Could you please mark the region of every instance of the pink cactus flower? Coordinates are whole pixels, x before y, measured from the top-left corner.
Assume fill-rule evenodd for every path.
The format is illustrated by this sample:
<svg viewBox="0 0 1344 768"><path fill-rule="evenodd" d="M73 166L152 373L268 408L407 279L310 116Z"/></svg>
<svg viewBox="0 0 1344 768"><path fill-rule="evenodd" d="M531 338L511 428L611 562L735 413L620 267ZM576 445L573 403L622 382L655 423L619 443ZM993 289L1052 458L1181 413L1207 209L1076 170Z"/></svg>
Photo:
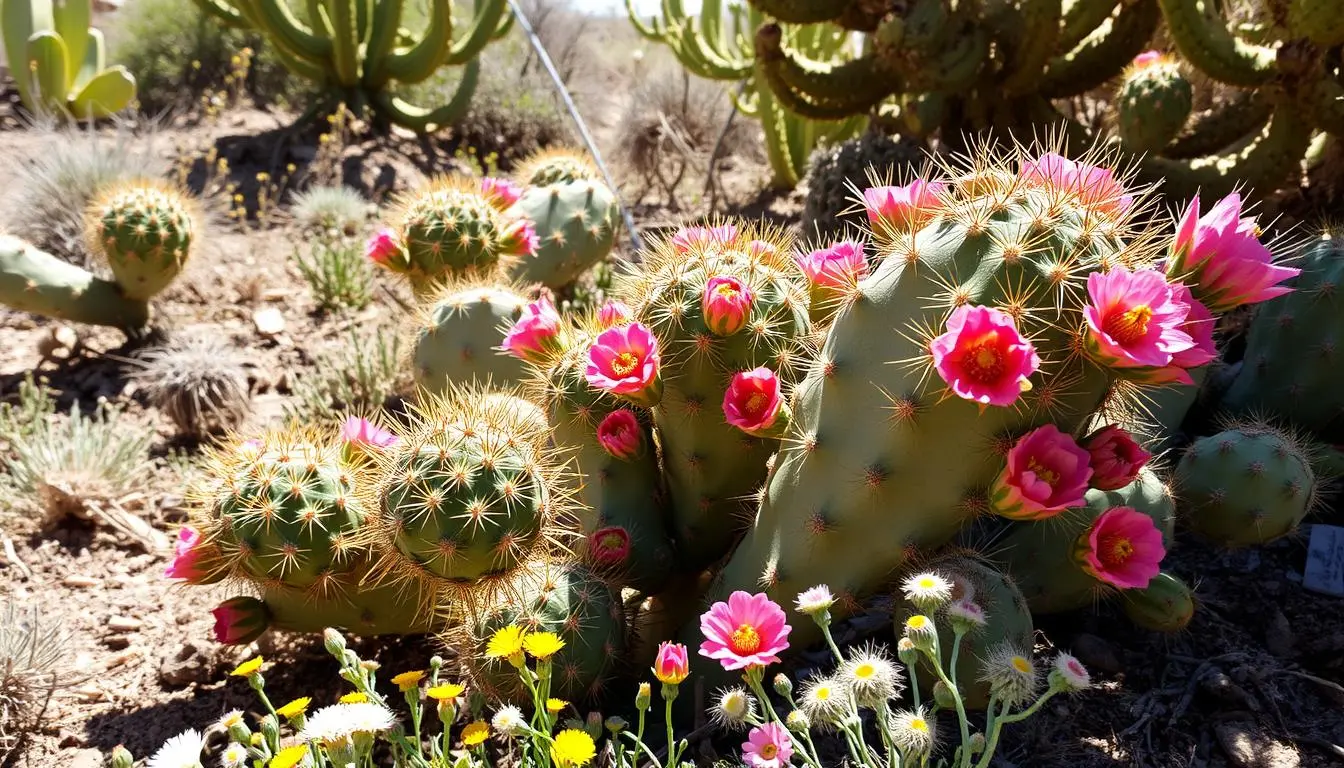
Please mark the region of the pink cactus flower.
<svg viewBox="0 0 1344 768"><path fill-rule="evenodd" d="M695 250L703 250L711 247L727 245L737 237L737 229L735 225L727 224L722 226L707 227L699 226L682 228L671 237L670 244L679 253L685 253Z"/></svg>
<svg viewBox="0 0 1344 768"><path fill-rule="evenodd" d="M241 645L249 643L257 639L266 631L269 621L269 613L264 603L252 597L240 596L225 601L211 611L215 621L213 629L214 635L218 642L229 645Z"/></svg>
<svg viewBox="0 0 1344 768"><path fill-rule="evenodd" d="M533 223L529 218L519 216L508 224L501 236L500 245L503 252L510 255L521 256L533 256L541 245Z"/></svg>
<svg viewBox="0 0 1344 768"><path fill-rule="evenodd" d="M628 409L617 409L608 414L598 426L596 433L598 442L607 453L618 459L629 461L642 455L644 448L644 436L636 415Z"/></svg>
<svg viewBox="0 0 1344 768"><path fill-rule="evenodd" d="M1092 471L1091 486L1096 489L1110 491L1125 487L1136 479L1140 471L1151 458L1151 454L1142 448L1127 431L1117 425L1108 425L1085 439L1084 446L1089 454Z"/></svg>
<svg viewBox="0 0 1344 768"><path fill-rule="evenodd" d="M1040 359L1031 343L1019 333L1011 316L1001 310L981 306L963 305L954 310L946 323L946 332L933 340L930 347L935 369L951 390L960 397L985 405L1007 406L1013 404L1022 393L1030 388L1029 377L1040 367Z"/></svg>
<svg viewBox="0 0 1344 768"><path fill-rule="evenodd" d="M561 318L549 298L543 297L526 306L518 320L507 331L500 349L510 355L523 360L536 363L544 362L551 353L557 349L561 326Z"/></svg>
<svg viewBox="0 0 1344 768"><path fill-rule="evenodd" d="M702 295L702 314L706 325L713 334L723 337L730 336L743 328L749 320L755 293L752 288L736 278L728 276L711 277L707 282Z"/></svg>
<svg viewBox="0 0 1344 768"><path fill-rule="evenodd" d="M995 514L1014 520L1040 520L1055 516L1068 508L1082 505L1093 472L1090 454L1076 443L1072 437L1060 431L1052 424L1046 424L1023 436L1008 453L1006 465L991 486L989 494L990 507Z"/></svg>
<svg viewBox="0 0 1344 768"><path fill-rule="evenodd" d="M745 252L750 256L756 259L764 259L778 254L778 249L772 243L759 239L755 239L748 242L744 248Z"/></svg>
<svg viewBox="0 0 1344 768"><path fill-rule="evenodd" d="M742 744L743 760L752 768L787 768L793 754L791 736L786 728L774 722L769 722L752 729L748 735L748 741Z"/></svg>
<svg viewBox="0 0 1344 768"><path fill-rule="evenodd" d="M1133 196L1126 193L1112 170L1074 161L1056 153L1045 153L1035 160L1023 162L1018 176L1029 183L1077 196L1081 204L1099 212L1115 217L1122 216L1132 208L1134 203Z"/></svg>
<svg viewBox="0 0 1344 768"><path fill-rule="evenodd" d="M584 376L590 386L622 396L637 404L651 408L661 400L662 383L659 373L660 360L658 340L646 326L637 322L628 325L613 327L601 333L590 347Z"/></svg>
<svg viewBox="0 0 1344 768"><path fill-rule="evenodd" d="M1182 329L1191 310L1190 306L1178 300L1176 292L1161 273L1153 270L1130 271L1122 266L1115 266L1107 273L1095 272L1089 275L1087 287L1091 303L1083 309L1088 328L1087 350L1098 363L1116 369L1159 369L1169 365L1176 354L1195 347L1195 341Z"/></svg>
<svg viewBox="0 0 1344 768"><path fill-rule="evenodd" d="M735 591L726 602L717 602L700 618L701 630L705 638L699 649L699 654L720 662L725 670L761 667L780 661L778 655L789 647L787 639L790 632L783 609L763 593L753 595L743 591Z"/></svg>
<svg viewBox="0 0 1344 768"><path fill-rule="evenodd" d="M1152 384L1176 383L1190 386L1195 384L1188 371L1203 366L1216 358L1218 353L1214 338L1216 318L1204 305L1193 297L1189 288L1182 284L1172 284L1174 300L1189 304L1190 311L1180 329L1192 338L1195 346L1174 354L1170 366L1147 373L1143 378L1145 383Z"/></svg>
<svg viewBox="0 0 1344 768"><path fill-rule="evenodd" d="M684 681L689 674L689 658L687 646L678 643L664 642L659 645L653 670L656 678L665 685L676 685Z"/></svg>
<svg viewBox="0 0 1344 768"><path fill-rule="evenodd" d="M797 263L813 287L825 288L835 290L843 290L853 285L868 273L868 267L862 243L850 240L836 242L828 248L815 250L806 255L796 256Z"/></svg>
<svg viewBox="0 0 1344 768"><path fill-rule="evenodd" d="M631 544L629 533L623 528L616 525L595 530L588 538L589 545L588 550L590 559L598 565L611 566L616 566L625 564L630 554Z"/></svg>
<svg viewBox="0 0 1344 768"><path fill-rule="evenodd" d="M205 578L207 574L202 563L202 551L198 546L203 542L199 532L191 526L184 526L178 530L178 536L174 546L174 554L173 559L165 570L165 577L195 582Z"/></svg>
<svg viewBox="0 0 1344 768"><path fill-rule="evenodd" d="M921 228L936 216L945 206L942 196L947 187L944 182L929 182L917 179L906 186L871 187L864 191L864 204L870 224L881 233L896 232L912 232Z"/></svg>
<svg viewBox="0 0 1344 768"><path fill-rule="evenodd" d="M610 300L601 307L598 314L598 322L603 329L628 323L633 320L633 312L626 304L617 300Z"/></svg>
<svg viewBox="0 0 1344 768"><path fill-rule="evenodd" d="M395 446L401 439L389 430L384 429L364 418L358 417L350 417L343 424L341 436L343 442L349 445L371 448L381 450Z"/></svg>
<svg viewBox="0 0 1344 768"><path fill-rule="evenodd" d="M395 231L389 228L381 228L367 241L365 251L366 258L372 263L382 266L387 266L397 257L401 255L403 251L399 236Z"/></svg>
<svg viewBox="0 0 1344 768"><path fill-rule="evenodd" d="M1155 50L1148 50L1137 55L1133 60L1132 64L1136 67L1145 67L1162 62L1166 59L1162 52Z"/></svg>
<svg viewBox="0 0 1344 768"><path fill-rule="evenodd" d="M488 199L492 205L501 210L512 207L521 198L523 191L521 187L506 179L490 177L482 178L481 189L482 195Z"/></svg>
<svg viewBox="0 0 1344 768"><path fill-rule="evenodd" d="M1181 218L1172 246L1167 274L1192 285L1195 296L1213 313L1219 314L1241 305L1261 302L1294 290L1279 283L1299 275L1301 270L1274 265L1272 254L1259 240L1260 231L1255 217L1241 217L1242 201L1236 192L1221 199L1205 216L1200 216L1200 200L1195 196Z"/></svg>
<svg viewBox="0 0 1344 768"><path fill-rule="evenodd" d="M787 424L789 413L781 393L781 384L775 373L765 366L735 374L725 394L722 406L727 423L753 435L761 435L778 431L773 428Z"/></svg>
<svg viewBox="0 0 1344 768"><path fill-rule="evenodd" d="M1160 564L1165 555L1162 534L1150 517L1130 507L1116 507L1108 510L1098 517L1089 530L1078 541L1078 552L1081 556L1080 563L1087 572L1099 580L1121 589L1135 589L1147 587L1149 583L1159 572Z"/></svg>

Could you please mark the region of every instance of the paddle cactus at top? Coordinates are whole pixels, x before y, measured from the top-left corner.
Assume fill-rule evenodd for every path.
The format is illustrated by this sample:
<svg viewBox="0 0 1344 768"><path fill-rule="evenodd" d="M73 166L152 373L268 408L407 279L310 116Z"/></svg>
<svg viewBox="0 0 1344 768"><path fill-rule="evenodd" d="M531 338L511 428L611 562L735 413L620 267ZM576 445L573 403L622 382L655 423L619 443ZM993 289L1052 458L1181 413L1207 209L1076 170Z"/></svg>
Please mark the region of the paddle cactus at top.
<svg viewBox="0 0 1344 768"><path fill-rule="evenodd" d="M195 233L194 210L187 198L166 183L152 180L136 180L116 184L102 192L90 207L88 227L90 249L105 257L124 294L133 299L147 301L168 286L181 272L190 256Z"/></svg>
<svg viewBox="0 0 1344 768"><path fill-rule="evenodd" d="M104 35L92 26L92 1L88 0L4 0L0 5L0 29L12 76L21 101L30 112L64 114L79 120L103 119L123 110L135 99L136 79L122 66L106 67Z"/></svg>

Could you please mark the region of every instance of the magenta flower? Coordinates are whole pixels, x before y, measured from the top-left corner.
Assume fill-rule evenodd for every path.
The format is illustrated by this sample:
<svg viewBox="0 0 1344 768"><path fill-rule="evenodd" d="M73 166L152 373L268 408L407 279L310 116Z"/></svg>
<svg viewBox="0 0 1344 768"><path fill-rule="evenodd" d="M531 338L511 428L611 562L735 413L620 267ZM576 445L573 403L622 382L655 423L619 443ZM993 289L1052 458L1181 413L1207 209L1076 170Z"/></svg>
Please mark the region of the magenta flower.
<svg viewBox="0 0 1344 768"><path fill-rule="evenodd" d="M603 329L628 323L633 320L633 312L626 304L617 300L610 300L601 307L598 314L598 322Z"/></svg>
<svg viewBox="0 0 1344 768"><path fill-rule="evenodd" d="M1181 326L1181 330L1192 338L1195 345L1186 350L1175 353L1169 366L1144 374L1143 381L1149 384L1180 383L1189 386L1195 384L1187 371L1205 365L1218 356L1214 336L1216 318L1202 303L1193 298L1189 288L1182 284L1172 284L1173 298L1178 302L1189 304L1190 310L1185 321Z"/></svg>
<svg viewBox="0 0 1344 768"><path fill-rule="evenodd" d="M403 252L399 236L395 231L389 228L381 228L367 241L365 251L366 258L371 262L378 265L386 266L396 257L400 256Z"/></svg>
<svg viewBox="0 0 1344 768"><path fill-rule="evenodd" d="M1134 203L1133 196L1126 193L1123 187L1115 177L1112 170L1074 161L1055 153L1045 153L1036 160L1023 162L1018 176L1029 183L1077 196L1081 204L1103 213L1118 217L1129 211Z"/></svg>
<svg viewBox="0 0 1344 768"><path fill-rule="evenodd" d="M689 660L687 646L678 643L664 642L659 645L653 670L656 678L665 685L678 685L689 675Z"/></svg>
<svg viewBox="0 0 1344 768"><path fill-rule="evenodd" d="M733 241L737 235L737 229L735 225L728 224L720 226L708 227L699 226L693 227L684 227L674 234L669 242L678 253L685 253L695 250L702 250L715 246L723 246Z"/></svg>
<svg viewBox="0 0 1344 768"><path fill-rule="evenodd" d="M744 250L748 255L756 259L764 259L778 253L776 246L769 242L759 239L755 239L750 241L745 245Z"/></svg>
<svg viewBox="0 0 1344 768"><path fill-rule="evenodd" d="M750 287L736 278L728 276L711 277L707 282L702 295L702 314L706 325L713 334L723 337L730 336L743 328L749 319L754 298L754 293Z"/></svg>
<svg viewBox="0 0 1344 768"><path fill-rule="evenodd" d="M1081 566L1096 579L1122 589L1145 588L1159 572L1160 564L1165 555L1162 534L1150 517L1130 507L1116 507L1108 510L1098 517L1088 532L1079 538L1076 552L1081 556Z"/></svg>
<svg viewBox="0 0 1344 768"><path fill-rule="evenodd" d="M1140 471L1151 458L1151 454L1142 448L1127 431L1117 425L1108 425L1085 439L1084 446L1090 456L1090 464L1092 468L1091 486L1096 489L1110 491L1125 487L1136 479Z"/></svg>
<svg viewBox="0 0 1344 768"><path fill-rule="evenodd" d="M588 538L589 545L588 550L591 560L598 565L611 566L616 566L625 564L630 554L631 546L629 533L623 528L618 526L612 526L595 530Z"/></svg>
<svg viewBox="0 0 1344 768"><path fill-rule="evenodd" d="M249 643L257 639L266 631L269 621L269 611L263 602L252 597L240 596L225 601L211 611L215 621L213 629L214 636L218 642L229 645L241 645Z"/></svg>
<svg viewBox="0 0 1344 768"><path fill-rule="evenodd" d="M529 304L505 335L501 350L517 358L534 363L544 362L550 353L557 349L561 326L561 318L549 298L543 297Z"/></svg>
<svg viewBox="0 0 1344 768"><path fill-rule="evenodd" d="M743 760L752 768L786 768L793 754L791 736L786 728L774 722L768 722L752 729L748 735L748 741L742 744Z"/></svg>
<svg viewBox="0 0 1344 768"><path fill-rule="evenodd" d="M390 431L384 429L364 418L352 416L344 422L341 435L343 442L349 445L376 449L381 450L394 446L400 441L399 437Z"/></svg>
<svg viewBox="0 0 1344 768"><path fill-rule="evenodd" d="M952 391L960 397L986 405L1007 406L1015 402L1022 392L1030 389L1029 377L1040 367L1040 359L1031 343L1019 333L1011 316L997 309L980 306L963 305L954 310L946 323L946 332L933 340L930 349L936 371Z"/></svg>
<svg viewBox="0 0 1344 768"><path fill-rule="evenodd" d="M864 204L870 224L881 232L911 232L922 228L946 206L941 196L946 189L946 184L942 182L927 182L919 178L907 185L870 188L864 191Z"/></svg>
<svg viewBox="0 0 1344 768"><path fill-rule="evenodd" d="M1137 55L1132 62L1133 66L1138 67L1146 67L1163 61L1165 57L1160 51L1154 50L1148 50Z"/></svg>
<svg viewBox="0 0 1344 768"><path fill-rule="evenodd" d="M1014 520L1039 520L1053 517L1068 508L1082 505L1092 471L1090 454L1082 448L1068 435L1059 431L1053 424L1046 424L1023 436L1008 453L1006 465L991 486L989 494L990 507L995 514Z"/></svg>
<svg viewBox="0 0 1344 768"><path fill-rule="evenodd" d="M178 536L174 546L174 557L165 570L165 577L195 582L206 577L207 574L202 563L202 549L198 546L203 542L199 532L191 526L184 526L178 530Z"/></svg>
<svg viewBox="0 0 1344 768"><path fill-rule="evenodd" d="M1177 294L1161 273L1151 270L1130 271L1122 266L1115 266L1107 273L1095 272L1089 275L1087 287L1091 302L1083 309L1088 328L1087 351L1099 363L1114 369L1140 369L1129 373L1141 378L1146 370L1159 369L1169 365L1176 354L1195 347L1195 341L1182 329L1191 310L1191 306L1180 301Z"/></svg>
<svg viewBox="0 0 1344 768"><path fill-rule="evenodd" d="M519 256L530 256L535 254L540 244L533 222L528 218L519 216L510 223L501 234L500 243L501 251L505 254Z"/></svg>
<svg viewBox="0 0 1344 768"><path fill-rule="evenodd" d="M1299 274L1301 270L1274 265L1272 253L1258 240L1260 232L1255 217L1241 217L1242 202L1237 192L1220 199L1209 213L1201 217L1199 197L1195 197L1181 218L1171 250L1167 274L1192 285L1195 295L1211 312L1218 314L1240 305L1260 302L1291 292L1292 288L1278 284Z"/></svg>
<svg viewBox="0 0 1344 768"><path fill-rule="evenodd" d="M523 191L521 187L506 179L490 177L484 177L481 184L481 194L490 201L492 205L501 210L512 207L521 198Z"/></svg>
<svg viewBox="0 0 1344 768"><path fill-rule="evenodd" d="M775 436L783 431L791 416L781 394L781 384L775 373L765 366L735 374L725 394L722 406L727 423L753 435L762 436Z"/></svg>
<svg viewBox="0 0 1344 768"><path fill-rule="evenodd" d="M800 268L814 288L823 288L835 290L843 290L853 285L867 274L868 268L863 244L850 240L836 242L827 248L812 251L809 255L797 255L796 260Z"/></svg>
<svg viewBox="0 0 1344 768"><path fill-rule="evenodd" d="M584 376L590 386L622 396L637 404L651 408L661 400L662 383L659 373L660 358L658 340L646 326L638 322L627 325L614 327L601 333L590 347Z"/></svg>
<svg viewBox="0 0 1344 768"><path fill-rule="evenodd" d="M699 649L700 654L720 662L726 671L768 665L779 661L778 655L788 648L787 638L791 630L786 621L785 612L764 593L754 595L741 591L731 593L727 602L716 602L701 618L701 631L705 638Z"/></svg>
<svg viewBox="0 0 1344 768"><path fill-rule="evenodd" d="M598 426L596 433L598 442L607 453L618 459L629 461L638 457L642 454L644 447L643 431L635 414L628 409L617 409L608 414Z"/></svg>

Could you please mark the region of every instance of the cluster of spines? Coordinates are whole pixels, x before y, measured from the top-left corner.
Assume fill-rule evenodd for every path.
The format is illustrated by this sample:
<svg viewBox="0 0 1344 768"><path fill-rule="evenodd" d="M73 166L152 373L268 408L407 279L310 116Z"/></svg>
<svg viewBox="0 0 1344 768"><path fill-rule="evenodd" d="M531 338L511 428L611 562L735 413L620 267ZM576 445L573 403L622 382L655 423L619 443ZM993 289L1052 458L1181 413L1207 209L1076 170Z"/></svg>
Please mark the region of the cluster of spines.
<svg viewBox="0 0 1344 768"><path fill-rule="evenodd" d="M196 208L189 198L172 184L156 179L133 179L113 184L102 190L86 211L86 231L90 250L103 255L124 291L134 298L147 300L167 286L182 270L189 257L196 234Z"/></svg>
<svg viewBox="0 0 1344 768"><path fill-rule="evenodd" d="M411 370L418 384L431 392L443 390L449 383L487 385L509 387L523 382L523 366L517 359L503 354L499 349L508 329L519 317L528 303L524 287L499 276L459 275L440 283L435 294L418 303L402 333L407 340L401 368Z"/></svg>
<svg viewBox="0 0 1344 768"><path fill-rule="evenodd" d="M420 189L400 196L395 205L394 219L407 256L406 265L388 265L418 280L435 283L466 272L490 273L509 258L503 245L509 223L506 215L481 193L479 181L468 177L439 176Z"/></svg>

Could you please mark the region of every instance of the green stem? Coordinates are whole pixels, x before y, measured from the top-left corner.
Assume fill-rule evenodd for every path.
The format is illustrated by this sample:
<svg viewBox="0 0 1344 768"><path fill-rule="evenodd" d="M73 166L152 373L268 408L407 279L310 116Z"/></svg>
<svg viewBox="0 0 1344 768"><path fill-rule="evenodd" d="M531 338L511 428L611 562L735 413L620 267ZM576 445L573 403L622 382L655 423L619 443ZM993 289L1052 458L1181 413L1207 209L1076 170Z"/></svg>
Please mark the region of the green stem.
<svg viewBox="0 0 1344 768"><path fill-rule="evenodd" d="M787 726L775 711L761 683L761 670L746 674L747 682L762 704L768 715L768 720L781 726L789 733L790 739L796 751L803 754L805 761L813 768L822 768L819 762L803 750L801 744L791 731L788 731Z"/></svg>
<svg viewBox="0 0 1344 768"><path fill-rule="evenodd" d="M969 743L969 724L963 701L954 681L950 679L944 671L941 661L940 642L935 634L933 646L933 659L935 672L939 678L949 689L956 709L961 740L962 745ZM953 663L955 666L955 657L959 649L960 633L954 639L953 654Z"/></svg>
<svg viewBox="0 0 1344 768"><path fill-rule="evenodd" d="M664 696L665 704L665 723L667 736L668 752L667 766L676 766L680 751L680 746L675 741L674 730L672 716L672 704L676 697L675 690L671 696Z"/></svg>

